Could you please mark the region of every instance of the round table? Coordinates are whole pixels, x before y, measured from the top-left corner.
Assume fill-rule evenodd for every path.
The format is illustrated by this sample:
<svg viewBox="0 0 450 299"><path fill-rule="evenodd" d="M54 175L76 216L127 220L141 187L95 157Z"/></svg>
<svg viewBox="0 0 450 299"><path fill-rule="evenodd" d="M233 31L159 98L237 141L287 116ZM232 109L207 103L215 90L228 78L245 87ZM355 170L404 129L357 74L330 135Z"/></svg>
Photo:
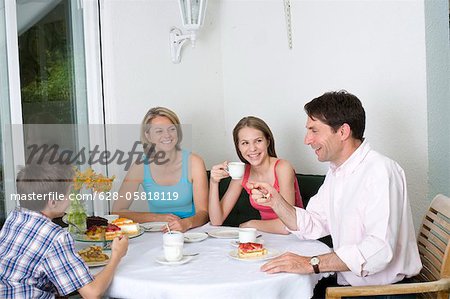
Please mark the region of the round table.
<svg viewBox="0 0 450 299"><path fill-rule="evenodd" d="M163 256L162 239L162 232L148 232L137 238L130 240L128 252L119 265L112 282L106 295L116 298L210 298L218 299L223 298L310 298L313 294L314 287L321 278L327 276L326 273L302 275L289 273L269 274L263 272L259 269L266 261L253 262L237 260L230 257L230 252L238 250L232 244L234 240L209 237L201 242L184 244L184 253L200 253L188 262L180 265L162 265L156 262L156 258ZM331 252L330 248L321 242L314 240L306 241L297 239L294 235L282 235L262 233L262 238L265 246L269 251L292 252L307 256L311 256ZM221 227L217 227L207 224L188 232L207 232ZM93 268L94 273L102 268Z"/></svg>

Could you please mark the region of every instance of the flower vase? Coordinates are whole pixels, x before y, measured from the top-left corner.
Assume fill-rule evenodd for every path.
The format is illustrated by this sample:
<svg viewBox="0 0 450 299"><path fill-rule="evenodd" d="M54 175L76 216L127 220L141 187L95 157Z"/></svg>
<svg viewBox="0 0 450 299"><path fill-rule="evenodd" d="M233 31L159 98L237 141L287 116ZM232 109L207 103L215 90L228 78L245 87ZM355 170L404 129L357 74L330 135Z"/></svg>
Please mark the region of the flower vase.
<svg viewBox="0 0 450 299"><path fill-rule="evenodd" d="M82 230L83 232L86 231L86 219L87 217L86 208L83 201L75 199L72 199L69 207L66 214L67 214L67 218L68 222L70 222L78 226L78 228ZM79 233L78 229L73 226L74 225L69 224L68 229L69 233Z"/></svg>

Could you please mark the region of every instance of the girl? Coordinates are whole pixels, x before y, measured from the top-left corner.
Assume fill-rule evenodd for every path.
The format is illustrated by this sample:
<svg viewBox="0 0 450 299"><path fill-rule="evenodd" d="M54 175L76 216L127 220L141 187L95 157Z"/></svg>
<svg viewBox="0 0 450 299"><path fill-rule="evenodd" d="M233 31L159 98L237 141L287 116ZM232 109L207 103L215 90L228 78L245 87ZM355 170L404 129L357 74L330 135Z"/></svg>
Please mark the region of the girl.
<svg viewBox="0 0 450 299"><path fill-rule="evenodd" d="M220 180L229 176L226 161L212 167L210 179L210 187L209 196L210 200L209 211L211 224L216 225L221 225L228 215L236 203L243 188L248 192L251 205L259 211L261 216L261 220L251 220L240 225L240 227L253 227L261 231L283 234L288 234L284 225L273 210L269 207L258 205L253 199L251 195L251 191L247 186L247 182L262 181L271 184L292 205L302 207L302 203L299 189L294 170L288 161L277 158L274 139L271 130L263 120L252 116L248 116L240 120L233 130L233 137L236 151L241 161L246 164L245 171L243 178L239 180L232 180L226 192L221 200L219 200L219 184Z"/></svg>

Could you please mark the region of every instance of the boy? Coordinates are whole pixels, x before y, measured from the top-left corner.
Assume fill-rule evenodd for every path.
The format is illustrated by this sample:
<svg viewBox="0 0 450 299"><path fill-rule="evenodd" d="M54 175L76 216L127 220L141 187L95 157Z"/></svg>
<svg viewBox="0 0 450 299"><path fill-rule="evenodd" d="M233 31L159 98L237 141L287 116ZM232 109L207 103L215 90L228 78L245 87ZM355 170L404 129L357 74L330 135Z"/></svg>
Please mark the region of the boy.
<svg viewBox="0 0 450 299"><path fill-rule="evenodd" d="M17 190L20 197L20 207L10 213L0 233L0 298L54 298L55 294L64 295L77 291L85 298L100 298L112 280L113 274L122 257L126 254L128 246L128 238L117 238L113 240L111 257L108 264L95 278L91 275L87 266L75 251L73 240L69 233L53 222L52 219L63 215L70 202L67 198L70 190L74 173L70 165L51 165L46 162L28 164L19 172L17 178Z"/></svg>

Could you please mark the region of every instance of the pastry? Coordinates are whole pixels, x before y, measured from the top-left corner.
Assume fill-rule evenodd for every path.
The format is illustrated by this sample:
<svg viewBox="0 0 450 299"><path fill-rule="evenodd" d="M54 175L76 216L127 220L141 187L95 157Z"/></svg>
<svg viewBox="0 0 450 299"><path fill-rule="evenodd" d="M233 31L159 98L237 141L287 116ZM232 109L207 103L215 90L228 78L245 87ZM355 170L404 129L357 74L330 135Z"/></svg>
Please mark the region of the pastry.
<svg viewBox="0 0 450 299"><path fill-rule="evenodd" d="M108 225L105 229L105 239L108 240L112 240L116 237L122 236L124 232L123 232L121 228L113 224L108 224Z"/></svg>
<svg viewBox="0 0 450 299"><path fill-rule="evenodd" d="M131 219L123 218L119 218L113 221L112 220L112 224L117 225L121 229L123 233L128 234L137 234L139 231L139 225L138 223L134 223Z"/></svg>
<svg viewBox="0 0 450 299"><path fill-rule="evenodd" d="M239 245L238 252L238 256L241 258L250 258L255 257L262 256L267 254L267 249L263 247L263 244L258 243L254 243L248 242L250 243L240 243Z"/></svg>
<svg viewBox="0 0 450 299"><path fill-rule="evenodd" d="M105 254L102 252L102 248L99 246L91 246L86 248L79 251L78 253L83 260L87 263L94 262L101 262L105 261L109 259L109 256Z"/></svg>
<svg viewBox="0 0 450 299"><path fill-rule="evenodd" d="M107 226L108 222L108 220L104 218L97 216L90 216L86 218L86 225L87 229L91 228L93 226Z"/></svg>
<svg viewBox="0 0 450 299"><path fill-rule="evenodd" d="M87 229L86 233L85 233L87 237L91 240L101 240L104 231L104 227L100 226L96 226L94 225Z"/></svg>
<svg viewBox="0 0 450 299"><path fill-rule="evenodd" d="M101 241L103 238L103 234L106 241L107 239L108 241L112 240L116 237L121 236L123 233L121 229L117 226L112 224L108 224L107 226L93 226L86 231L86 236L91 240L97 240Z"/></svg>

